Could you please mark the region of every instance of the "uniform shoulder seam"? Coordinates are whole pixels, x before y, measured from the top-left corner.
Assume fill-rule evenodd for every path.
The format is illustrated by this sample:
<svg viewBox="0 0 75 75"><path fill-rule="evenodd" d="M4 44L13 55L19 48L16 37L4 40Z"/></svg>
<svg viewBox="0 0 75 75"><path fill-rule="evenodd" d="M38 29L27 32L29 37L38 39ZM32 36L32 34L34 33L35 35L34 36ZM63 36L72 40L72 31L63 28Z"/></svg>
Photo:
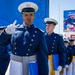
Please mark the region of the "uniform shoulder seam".
<svg viewBox="0 0 75 75"><path fill-rule="evenodd" d="M45 32L41 29L37 28L36 28L38 30L43 33Z"/></svg>

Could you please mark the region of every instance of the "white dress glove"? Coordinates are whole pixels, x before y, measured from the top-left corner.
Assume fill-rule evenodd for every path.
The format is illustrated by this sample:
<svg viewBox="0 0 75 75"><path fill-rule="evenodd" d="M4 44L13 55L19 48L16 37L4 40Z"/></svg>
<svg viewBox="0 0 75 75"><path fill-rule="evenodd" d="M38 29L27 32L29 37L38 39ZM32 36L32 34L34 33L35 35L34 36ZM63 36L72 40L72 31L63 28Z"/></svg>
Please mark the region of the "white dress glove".
<svg viewBox="0 0 75 75"><path fill-rule="evenodd" d="M12 34L19 25L16 25L16 21L17 23L16 19L13 23L14 24L11 24L8 26L7 27L5 30L6 33L8 34Z"/></svg>
<svg viewBox="0 0 75 75"><path fill-rule="evenodd" d="M58 66L57 70L60 72L62 70L62 66Z"/></svg>
<svg viewBox="0 0 75 75"><path fill-rule="evenodd" d="M65 68L68 68L70 66L66 65L65 64Z"/></svg>

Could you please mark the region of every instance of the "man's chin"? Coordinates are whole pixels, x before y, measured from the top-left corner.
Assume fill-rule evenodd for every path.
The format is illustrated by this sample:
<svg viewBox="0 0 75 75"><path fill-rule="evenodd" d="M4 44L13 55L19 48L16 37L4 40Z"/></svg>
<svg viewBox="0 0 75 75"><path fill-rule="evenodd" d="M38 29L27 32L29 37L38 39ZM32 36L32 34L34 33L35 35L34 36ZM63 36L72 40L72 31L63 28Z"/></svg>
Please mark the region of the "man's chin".
<svg viewBox="0 0 75 75"><path fill-rule="evenodd" d="M32 23L28 23L28 24L25 25L28 26L32 25Z"/></svg>

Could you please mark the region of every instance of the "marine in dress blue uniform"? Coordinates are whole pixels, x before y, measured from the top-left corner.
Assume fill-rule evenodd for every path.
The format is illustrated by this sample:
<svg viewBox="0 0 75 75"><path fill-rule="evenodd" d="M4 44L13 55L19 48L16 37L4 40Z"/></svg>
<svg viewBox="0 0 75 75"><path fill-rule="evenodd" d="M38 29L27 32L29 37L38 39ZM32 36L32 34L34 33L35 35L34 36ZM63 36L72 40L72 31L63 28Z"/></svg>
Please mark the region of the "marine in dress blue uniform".
<svg viewBox="0 0 75 75"><path fill-rule="evenodd" d="M46 38L47 45L48 49L48 54L49 56L57 54L59 55L59 66L57 67L60 67L56 69L60 70L63 68L64 68L66 60L66 52L63 40L62 36L60 36L60 35L53 32L53 31L55 27L58 23L55 19L51 18L45 18L44 20L46 24L46 32L47 32L45 36ZM58 75L55 73L51 73L48 75Z"/></svg>
<svg viewBox="0 0 75 75"><path fill-rule="evenodd" d="M64 74L71 75L72 75L72 61L73 55L73 51L69 43L68 39L64 39L64 43L67 50L66 57L67 58L65 67L66 69L65 68L66 72L65 70L66 73Z"/></svg>
<svg viewBox="0 0 75 75"><path fill-rule="evenodd" d="M68 64L68 65L72 62L73 52L73 51L70 45L69 44L69 41L68 40L64 40L64 43L67 44L68 44L66 47L67 49L67 60L66 64Z"/></svg>
<svg viewBox="0 0 75 75"><path fill-rule="evenodd" d="M28 72L29 74L28 69L28 62L35 61L38 63L38 75L48 75L48 51L46 43L45 36L43 31L33 26L35 25L31 22L34 22L31 20L35 17L33 17L35 11L36 12L38 10L38 6L34 3L30 2L26 2L21 4L20 4L18 8L18 9L22 14L24 21L24 23L23 24L19 26L15 26L15 24L14 26L15 22L11 25L8 26L0 35L0 45L4 45L4 43L7 44L5 43L10 43L11 45L12 52L10 65L9 66L10 73L7 75L29 75ZM11 38L9 38L9 35L11 35ZM13 34L12 32L13 30ZM6 41L3 41L4 40Z"/></svg>
<svg viewBox="0 0 75 75"><path fill-rule="evenodd" d="M75 62L75 42L74 44L75 38L69 38L70 44L71 47L73 51L73 55L72 64L73 68L72 69L73 74L71 75L74 75L75 73L75 64L74 66Z"/></svg>
<svg viewBox="0 0 75 75"><path fill-rule="evenodd" d="M73 14L71 13L68 14L68 19L66 20L67 24L73 25Z"/></svg>
<svg viewBox="0 0 75 75"><path fill-rule="evenodd" d="M0 75L5 75L5 73L7 69L10 59L9 50L8 46L1 47L0 45ZM7 27L5 26L0 26L0 32L5 28Z"/></svg>

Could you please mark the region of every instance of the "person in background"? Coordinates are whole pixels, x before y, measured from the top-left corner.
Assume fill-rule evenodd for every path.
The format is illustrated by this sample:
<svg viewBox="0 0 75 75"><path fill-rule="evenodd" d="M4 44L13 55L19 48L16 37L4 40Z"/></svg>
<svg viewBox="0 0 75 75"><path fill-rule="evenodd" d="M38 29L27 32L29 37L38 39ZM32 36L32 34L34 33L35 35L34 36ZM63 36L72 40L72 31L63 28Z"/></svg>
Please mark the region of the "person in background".
<svg viewBox="0 0 75 75"><path fill-rule="evenodd" d="M11 49L7 46L3 46L5 47L0 46L0 75L5 75L5 73L7 69L10 59L10 55L9 52ZM6 29L6 26L5 26L0 26L0 34L1 32L5 27Z"/></svg>
<svg viewBox="0 0 75 75"><path fill-rule="evenodd" d="M72 69L73 74L71 75L75 75L75 64L74 66L75 62L75 38L69 38L70 45L73 51L73 55L72 64L73 68Z"/></svg>
<svg viewBox="0 0 75 75"><path fill-rule="evenodd" d="M73 15L74 14L70 13L68 14L68 18L66 19L67 31L72 31L74 28L73 19Z"/></svg>
<svg viewBox="0 0 75 75"><path fill-rule="evenodd" d="M66 74L64 75L72 75L72 61L73 55L73 51L69 43L69 40L68 39L64 39L64 44L67 50L67 52L66 57L67 55L66 59L67 57L65 68L65 72Z"/></svg>
<svg viewBox="0 0 75 75"><path fill-rule="evenodd" d="M49 75L60 75L56 73L60 73L61 70L62 70L62 68L64 68L65 67L65 62L66 62L66 50L65 50L64 42L63 42L63 39L62 36L56 33L54 33L54 29L57 24L59 23L55 19L52 18L45 18L44 21L46 25L46 34L45 37L46 37L47 47L48 47L48 58L49 58ZM53 60L51 56L53 56L53 55L58 55L58 58L56 58L56 60L58 59L59 60L59 62L57 61L56 62L58 62L58 66L57 69L55 71L52 65L54 65L55 62L53 63L52 59ZM52 62L52 63L51 62ZM52 63L53 63L53 64Z"/></svg>
<svg viewBox="0 0 75 75"><path fill-rule="evenodd" d="M66 19L67 24L73 25L73 15L74 14L70 13L68 15L67 21Z"/></svg>
<svg viewBox="0 0 75 75"><path fill-rule="evenodd" d="M33 20L34 22L35 13L38 9L38 7L35 3L31 2L25 2L21 4L20 4L18 8L19 11L22 15L23 20L23 24L21 25L16 25L16 21L12 24L8 25L6 29L4 29L0 35L0 45L2 45L2 46L7 43L10 43L12 51L11 59L10 60L10 64L6 73L6 75L8 75L9 72L9 75L29 75L29 70L28 63L31 62L36 62L38 65L37 69L38 71L38 75L48 75L48 51L46 41L44 32L41 29L34 27ZM11 38L9 38L9 35L11 35ZM35 75L37 75L36 73Z"/></svg>
<svg viewBox="0 0 75 75"><path fill-rule="evenodd" d="M75 13L73 13L73 24L75 28Z"/></svg>

